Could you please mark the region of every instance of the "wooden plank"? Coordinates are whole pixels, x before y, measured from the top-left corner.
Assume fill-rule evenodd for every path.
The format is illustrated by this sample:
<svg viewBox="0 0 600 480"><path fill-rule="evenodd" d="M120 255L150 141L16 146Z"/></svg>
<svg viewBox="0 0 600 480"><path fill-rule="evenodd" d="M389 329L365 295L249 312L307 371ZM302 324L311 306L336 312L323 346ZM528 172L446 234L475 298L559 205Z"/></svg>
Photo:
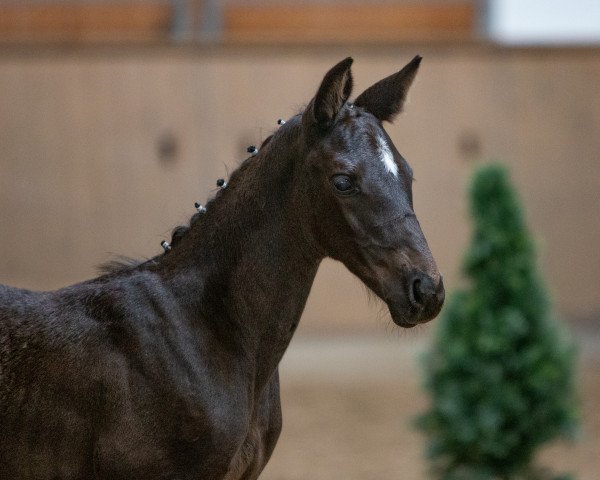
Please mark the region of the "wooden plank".
<svg viewBox="0 0 600 480"><path fill-rule="evenodd" d="M0 41L97 41L150 40L163 39L167 37L171 23L172 9L167 3L132 4L65 4L13 5L0 7Z"/></svg>
<svg viewBox="0 0 600 480"><path fill-rule="evenodd" d="M279 41L306 42L351 41L372 42L404 40L444 40L473 38L475 30L476 14L473 4L469 3L445 5L336 5L235 5L227 7L224 14L224 40L235 42L250 42Z"/></svg>

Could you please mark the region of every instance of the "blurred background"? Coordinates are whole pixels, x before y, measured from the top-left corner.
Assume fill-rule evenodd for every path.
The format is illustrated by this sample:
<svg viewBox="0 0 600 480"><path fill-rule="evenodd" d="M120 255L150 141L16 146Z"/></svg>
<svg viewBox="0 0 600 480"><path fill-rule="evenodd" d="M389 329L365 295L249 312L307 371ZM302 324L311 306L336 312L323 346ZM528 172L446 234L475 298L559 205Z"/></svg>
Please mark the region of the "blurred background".
<svg viewBox="0 0 600 480"><path fill-rule="evenodd" d="M556 309L579 341L579 391L583 413L582 431L578 443L552 446L542 452L543 464L575 473L581 479L597 480L600 469L600 375L600 280L600 94L600 3L582 0L386 0L354 1L328 0L146 0L0 0L0 228L3 250L0 260L0 283L31 289L52 289L97 275L95 266L118 254L147 258L160 253L159 242L194 213L193 202L209 199L216 180L236 168L249 144L257 144L276 128L276 119L292 116L313 96L325 72L341 58L354 56L355 94L404 66L416 53L425 57L404 114L386 129L415 172L415 209L449 291L461 285L460 262L470 236L465 188L472 166L481 160L496 159L508 165L525 205L527 218L537 241L541 268L551 290ZM417 355L428 345L433 325L402 332L393 327L384 307L369 302L361 284L338 263L323 262L297 334L282 364L284 431L273 458L261 478L269 480L427 478L422 436L409 425L412 417L426 407Z"/></svg>

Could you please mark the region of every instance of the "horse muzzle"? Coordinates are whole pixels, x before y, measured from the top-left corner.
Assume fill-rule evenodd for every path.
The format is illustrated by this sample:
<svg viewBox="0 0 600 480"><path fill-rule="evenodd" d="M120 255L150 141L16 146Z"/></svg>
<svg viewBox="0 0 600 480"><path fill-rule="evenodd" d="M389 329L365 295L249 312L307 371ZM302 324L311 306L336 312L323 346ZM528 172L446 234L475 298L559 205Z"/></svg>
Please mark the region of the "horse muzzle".
<svg viewBox="0 0 600 480"><path fill-rule="evenodd" d="M388 301L387 303L393 322L399 326L406 328L410 328L422 323L426 323L434 318L439 314L445 299L445 291L441 274L436 282L430 275L422 273L415 273L410 278L405 288L406 292L402 297L402 301Z"/></svg>

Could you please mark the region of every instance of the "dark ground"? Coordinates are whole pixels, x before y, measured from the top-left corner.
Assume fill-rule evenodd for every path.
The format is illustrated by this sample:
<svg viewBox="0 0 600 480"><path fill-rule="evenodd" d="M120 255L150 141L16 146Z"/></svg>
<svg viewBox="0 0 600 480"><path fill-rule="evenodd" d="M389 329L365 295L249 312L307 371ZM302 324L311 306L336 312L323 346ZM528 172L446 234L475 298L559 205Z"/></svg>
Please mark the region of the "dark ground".
<svg viewBox="0 0 600 480"><path fill-rule="evenodd" d="M316 338L301 337L294 340L283 361L281 371L284 426L282 435L272 458L260 480L356 480L427 479L426 464L423 458L424 437L410 426L411 418L426 408L427 398L421 389L418 355L428 344L428 329L391 335L387 338L381 337ZM558 472L572 472L578 480L600 480L600 337L600 332L586 331L575 334L580 346L579 364L579 392L583 413L581 438L573 444L553 444L542 451L538 463Z"/></svg>

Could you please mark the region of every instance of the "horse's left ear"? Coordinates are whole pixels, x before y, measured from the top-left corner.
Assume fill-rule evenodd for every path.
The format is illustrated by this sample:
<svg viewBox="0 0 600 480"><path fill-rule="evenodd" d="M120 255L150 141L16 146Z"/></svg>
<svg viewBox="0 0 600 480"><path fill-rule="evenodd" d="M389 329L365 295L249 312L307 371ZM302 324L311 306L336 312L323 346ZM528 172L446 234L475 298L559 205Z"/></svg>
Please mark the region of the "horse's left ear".
<svg viewBox="0 0 600 480"><path fill-rule="evenodd" d="M322 131L330 128L333 124L338 113L350 96L353 84L352 76L350 68L353 62L352 58L348 57L337 64L327 72L315 96L309 104L303 116L303 121L306 126L315 125Z"/></svg>
<svg viewBox="0 0 600 480"><path fill-rule="evenodd" d="M382 121L387 121L391 122L402 110L407 96L408 90L412 83L418 70L422 58L418 55L400 71L376 83L363 92L354 102L355 105L363 108L371 113L377 118Z"/></svg>

